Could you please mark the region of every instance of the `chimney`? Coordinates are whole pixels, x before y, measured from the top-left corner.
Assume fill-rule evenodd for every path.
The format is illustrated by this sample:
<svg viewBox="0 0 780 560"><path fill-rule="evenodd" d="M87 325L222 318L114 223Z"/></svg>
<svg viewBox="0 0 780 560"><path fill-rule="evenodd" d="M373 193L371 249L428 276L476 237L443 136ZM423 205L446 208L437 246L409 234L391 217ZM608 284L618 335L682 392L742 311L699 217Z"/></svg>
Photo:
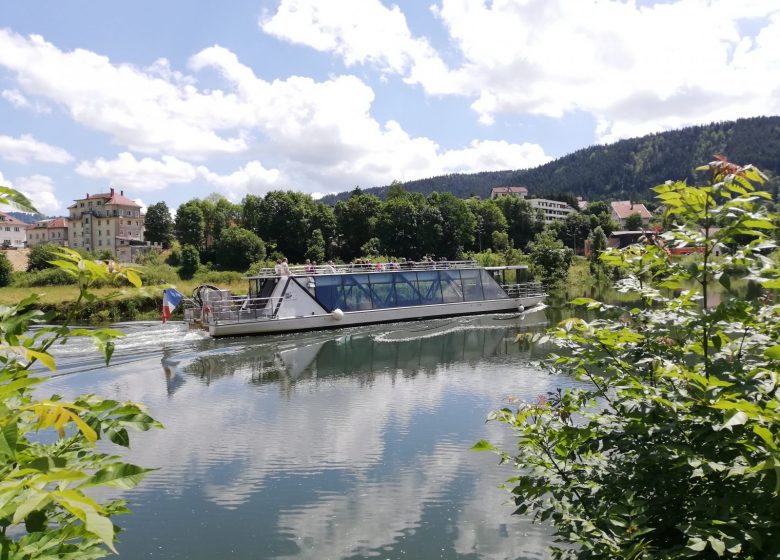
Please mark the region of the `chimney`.
<svg viewBox="0 0 780 560"><path fill-rule="evenodd" d="M89 193L86 193L86 198L89 198Z"/></svg>
<svg viewBox="0 0 780 560"><path fill-rule="evenodd" d="M112 187L111 186L110 191L111 196L115 195L114 194L114 188Z"/></svg>
<svg viewBox="0 0 780 560"><path fill-rule="evenodd" d="M120 190L120 196L123 196L123 190Z"/></svg>

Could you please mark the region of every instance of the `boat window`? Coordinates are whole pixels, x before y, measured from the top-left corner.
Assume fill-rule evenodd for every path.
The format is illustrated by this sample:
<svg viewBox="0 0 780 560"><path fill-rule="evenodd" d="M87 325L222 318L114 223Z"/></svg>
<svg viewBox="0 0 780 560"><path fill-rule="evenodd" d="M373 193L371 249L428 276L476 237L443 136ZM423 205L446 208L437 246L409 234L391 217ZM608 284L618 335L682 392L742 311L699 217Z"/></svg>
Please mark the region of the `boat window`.
<svg viewBox="0 0 780 560"><path fill-rule="evenodd" d="M371 295L369 289L368 274L361 274L359 275L343 276L343 299L339 301L337 307L339 307L344 311L349 311L368 310L372 309Z"/></svg>
<svg viewBox="0 0 780 560"><path fill-rule="evenodd" d="M460 275L460 271L456 270L444 271L439 272L442 294L444 303L452 303L464 301Z"/></svg>
<svg viewBox="0 0 780 560"><path fill-rule="evenodd" d="M337 275L333 276L319 276L315 278L316 283L315 292L315 297L326 309L330 311L338 307L337 303L343 299L342 281L342 277Z"/></svg>
<svg viewBox="0 0 780 560"><path fill-rule="evenodd" d="M483 294L481 278L478 270L460 270L463 289L464 301L481 301L484 299Z"/></svg>
<svg viewBox="0 0 780 560"><path fill-rule="evenodd" d="M418 287L421 298L421 304L435 304L443 302L441 290L441 284L438 272L436 271L422 271L417 273Z"/></svg>
<svg viewBox="0 0 780 560"><path fill-rule="evenodd" d="M420 294L418 288L416 273L412 272L394 273L394 283L397 305L400 306L411 306L420 304Z"/></svg>
<svg viewBox="0 0 780 560"><path fill-rule="evenodd" d="M381 309L385 308L396 307L396 296L393 284L393 274L372 274L370 278L371 296L374 309Z"/></svg>
<svg viewBox="0 0 780 560"><path fill-rule="evenodd" d="M485 300L504 299L508 298L508 296L500 286L490 275L487 271L481 269L480 274L482 282L482 286Z"/></svg>

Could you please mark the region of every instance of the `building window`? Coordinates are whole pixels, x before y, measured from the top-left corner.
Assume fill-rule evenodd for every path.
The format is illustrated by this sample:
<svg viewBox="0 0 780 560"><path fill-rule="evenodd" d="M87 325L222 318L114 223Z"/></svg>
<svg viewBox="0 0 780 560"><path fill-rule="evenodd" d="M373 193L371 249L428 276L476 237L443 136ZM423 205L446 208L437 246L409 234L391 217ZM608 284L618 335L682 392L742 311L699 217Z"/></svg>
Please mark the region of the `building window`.
<svg viewBox="0 0 780 560"><path fill-rule="evenodd" d="M19 227L14 227L14 231L16 232L19 232Z"/></svg>
<svg viewBox="0 0 780 560"><path fill-rule="evenodd" d="M98 242L99 246L102 246L102 240L99 240Z"/></svg>
<svg viewBox="0 0 780 560"><path fill-rule="evenodd" d="M6 231L10 231L10 226L6 226L5 229Z"/></svg>

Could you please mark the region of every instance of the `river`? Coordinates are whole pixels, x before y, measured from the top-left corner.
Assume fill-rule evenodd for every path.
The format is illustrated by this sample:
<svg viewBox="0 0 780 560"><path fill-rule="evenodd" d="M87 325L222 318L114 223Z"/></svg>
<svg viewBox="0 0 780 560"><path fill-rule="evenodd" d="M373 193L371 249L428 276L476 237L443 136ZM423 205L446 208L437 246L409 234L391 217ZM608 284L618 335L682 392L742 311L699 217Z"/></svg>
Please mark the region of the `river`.
<svg viewBox="0 0 780 560"><path fill-rule="evenodd" d="M59 375L45 384L45 392L69 396L89 392L116 399L142 401L166 429L134 434L127 460L157 469L135 490L114 495L127 499L134 514L116 519L124 529L118 548L123 558L198 559L231 558L545 558L550 530L512 514L507 492L497 486L513 473L509 466L497 466L497 456L468 449L482 437L511 450L514 441L508 428L484 421L488 411L507 405L510 397L533 400L540 394L576 383L572 379L552 376L533 364L544 352L522 348L514 341L517 332L540 329L548 322L544 309L521 314L447 319L302 334L214 340L181 324L133 323L118 325L125 333L108 368L85 341L58 349Z"/></svg>

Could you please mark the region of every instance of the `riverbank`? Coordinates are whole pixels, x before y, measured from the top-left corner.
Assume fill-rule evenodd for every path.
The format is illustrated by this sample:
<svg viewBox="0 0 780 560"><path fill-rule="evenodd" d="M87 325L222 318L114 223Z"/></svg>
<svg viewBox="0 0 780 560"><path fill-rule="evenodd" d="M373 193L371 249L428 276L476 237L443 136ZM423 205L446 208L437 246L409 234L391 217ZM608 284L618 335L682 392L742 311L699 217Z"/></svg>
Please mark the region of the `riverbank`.
<svg viewBox="0 0 780 560"><path fill-rule="evenodd" d="M100 324L122 321L159 319L162 306L162 293L166 286L143 286L141 289L104 287L91 290L98 298L95 302L82 304L76 316L77 323ZM11 287L0 288L0 305L14 305L34 292L40 296L40 309L45 312L54 312L57 317L61 317L70 311L71 307L78 296L78 287L74 285L48 286L35 288ZM175 288L186 296L190 295L195 287L202 282L198 280L176 282ZM245 281L216 284L217 286L238 293L245 292L246 287ZM174 319L180 317L181 308L174 315ZM112 294L116 296L105 300Z"/></svg>

